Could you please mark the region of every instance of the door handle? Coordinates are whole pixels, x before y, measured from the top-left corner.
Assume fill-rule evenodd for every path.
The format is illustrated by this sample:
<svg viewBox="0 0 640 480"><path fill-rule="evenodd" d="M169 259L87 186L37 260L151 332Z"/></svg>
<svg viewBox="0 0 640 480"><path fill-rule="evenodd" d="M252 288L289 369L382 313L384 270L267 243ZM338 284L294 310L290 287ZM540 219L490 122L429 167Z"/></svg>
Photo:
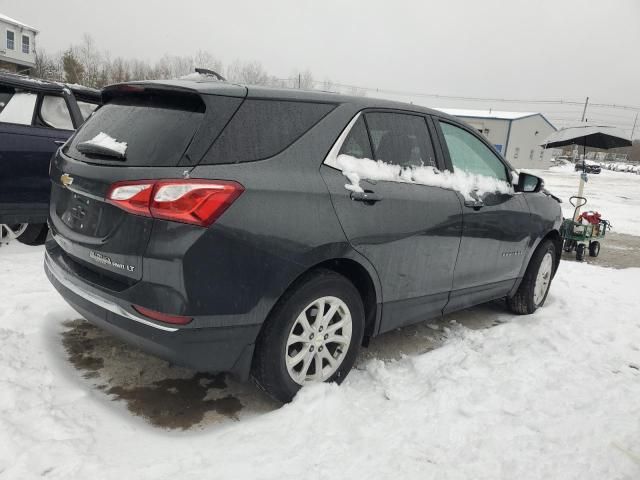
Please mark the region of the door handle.
<svg viewBox="0 0 640 480"><path fill-rule="evenodd" d="M58 145L64 145L66 142L67 141L59 140L54 140L53 142Z"/></svg>
<svg viewBox="0 0 640 480"><path fill-rule="evenodd" d="M480 200L465 200L464 205L467 207L473 208L475 211L479 210L484 206L484 202Z"/></svg>
<svg viewBox="0 0 640 480"><path fill-rule="evenodd" d="M351 192L350 198L354 201L358 201L363 202L368 204L372 204L382 200L381 196L371 191L365 191L363 192Z"/></svg>

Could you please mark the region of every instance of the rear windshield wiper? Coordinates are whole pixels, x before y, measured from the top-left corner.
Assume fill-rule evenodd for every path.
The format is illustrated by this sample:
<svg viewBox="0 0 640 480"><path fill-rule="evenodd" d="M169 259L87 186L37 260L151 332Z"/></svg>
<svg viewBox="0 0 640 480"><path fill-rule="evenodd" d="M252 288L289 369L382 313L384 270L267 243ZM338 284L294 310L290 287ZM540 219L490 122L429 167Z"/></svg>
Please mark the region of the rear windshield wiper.
<svg viewBox="0 0 640 480"><path fill-rule="evenodd" d="M123 160L126 159L127 142L120 142L103 132L101 132L93 138L89 140L79 143L76 147L81 153L99 155L112 157Z"/></svg>

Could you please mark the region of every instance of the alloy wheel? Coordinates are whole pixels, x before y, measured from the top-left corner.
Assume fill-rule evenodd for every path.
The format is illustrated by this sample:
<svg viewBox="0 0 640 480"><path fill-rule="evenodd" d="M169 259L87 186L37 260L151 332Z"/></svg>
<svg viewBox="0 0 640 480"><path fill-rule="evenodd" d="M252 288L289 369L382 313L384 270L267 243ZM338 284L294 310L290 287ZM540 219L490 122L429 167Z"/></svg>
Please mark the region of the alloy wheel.
<svg viewBox="0 0 640 480"><path fill-rule="evenodd" d="M542 259L536 278L534 289L534 295L533 300L535 305L539 306L544 299L550 285L553 268L553 260L551 252L547 252Z"/></svg>
<svg viewBox="0 0 640 480"><path fill-rule="evenodd" d="M292 380L301 385L308 382L323 382L329 379L342 364L349 349L352 335L352 320L351 313L345 302L339 298L331 296L326 296L317 299L305 307L295 320L289 334L285 348L285 359L287 370Z"/></svg>

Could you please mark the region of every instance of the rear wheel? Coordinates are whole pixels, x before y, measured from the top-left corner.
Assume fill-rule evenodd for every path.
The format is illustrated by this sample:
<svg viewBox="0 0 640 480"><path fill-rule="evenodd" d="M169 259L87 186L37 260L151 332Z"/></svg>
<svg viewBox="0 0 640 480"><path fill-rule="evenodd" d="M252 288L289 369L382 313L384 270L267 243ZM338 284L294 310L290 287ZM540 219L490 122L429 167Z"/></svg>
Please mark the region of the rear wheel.
<svg viewBox="0 0 640 480"><path fill-rule="evenodd" d="M0 242L6 243L19 237L27 228L29 224L0 224Z"/></svg>
<svg viewBox="0 0 640 480"><path fill-rule="evenodd" d="M598 241L594 241L589 243L589 255L592 257L597 257L599 254L600 248L600 244Z"/></svg>
<svg viewBox="0 0 640 480"><path fill-rule="evenodd" d="M507 305L512 312L519 314L530 314L534 312L543 305L546 299L555 270L556 266L556 248L554 244L551 240L545 240L535 251L530 261L522 281L517 291L513 297L507 298Z"/></svg>
<svg viewBox="0 0 640 480"><path fill-rule="evenodd" d="M578 244L576 247L576 260L579 261L583 261L585 256L585 252L586 248L584 244Z"/></svg>
<svg viewBox="0 0 640 480"><path fill-rule="evenodd" d="M354 364L364 331L364 308L358 290L344 277L329 270L317 270L307 275L282 297L267 320L257 343L251 372L258 385L274 398L287 403L303 385L316 382L342 382Z"/></svg>

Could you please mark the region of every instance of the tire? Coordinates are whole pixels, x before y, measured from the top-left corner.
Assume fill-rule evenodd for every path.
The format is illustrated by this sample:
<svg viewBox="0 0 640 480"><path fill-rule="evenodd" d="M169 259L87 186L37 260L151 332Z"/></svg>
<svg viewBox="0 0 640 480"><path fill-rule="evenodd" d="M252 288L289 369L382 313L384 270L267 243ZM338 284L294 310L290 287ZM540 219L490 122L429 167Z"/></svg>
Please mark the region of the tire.
<svg viewBox="0 0 640 480"><path fill-rule="evenodd" d="M522 315L530 314L536 311L539 307L543 306L548 294L553 277L557 268L556 261L556 248L554 243L550 240L546 240L540 244L534 253L528 265L523 279L516 293L511 297L507 297L507 306L514 313ZM542 285L537 282L545 282L543 290ZM542 288L536 290L537 286Z"/></svg>
<svg viewBox="0 0 640 480"><path fill-rule="evenodd" d="M574 250L575 246L575 242L572 240L565 240L564 243L564 248L563 248L565 252L570 253Z"/></svg>
<svg viewBox="0 0 640 480"><path fill-rule="evenodd" d="M48 230L46 223L39 224L29 224L25 231L20 235L17 238L18 241L26 245L35 246L44 244L45 242Z"/></svg>
<svg viewBox="0 0 640 480"><path fill-rule="evenodd" d="M292 286L278 302L267 319L257 341L252 366L252 375L258 386L279 402L290 402L302 385L301 380L341 383L348 374L355 362L364 332L364 307L359 292L349 280L333 271L321 269L310 272ZM315 302L325 298L325 316L333 306L337 312L325 322L323 329L313 314L318 311ZM345 352L343 344L323 341L328 338L339 338L343 343L348 336L347 320L350 315L351 325L350 339ZM341 320L345 327L328 334ZM334 365L327 359L328 355L340 361ZM307 330L302 319L306 319ZM296 338L305 340L296 342ZM315 380L306 377L315 376Z"/></svg>
<svg viewBox="0 0 640 480"><path fill-rule="evenodd" d="M599 255L600 247L600 242L596 241L594 241L589 243L589 255L592 257L596 257Z"/></svg>
<svg viewBox="0 0 640 480"><path fill-rule="evenodd" d="M578 244L576 247L576 260L581 262L584 260L586 248L584 244Z"/></svg>

